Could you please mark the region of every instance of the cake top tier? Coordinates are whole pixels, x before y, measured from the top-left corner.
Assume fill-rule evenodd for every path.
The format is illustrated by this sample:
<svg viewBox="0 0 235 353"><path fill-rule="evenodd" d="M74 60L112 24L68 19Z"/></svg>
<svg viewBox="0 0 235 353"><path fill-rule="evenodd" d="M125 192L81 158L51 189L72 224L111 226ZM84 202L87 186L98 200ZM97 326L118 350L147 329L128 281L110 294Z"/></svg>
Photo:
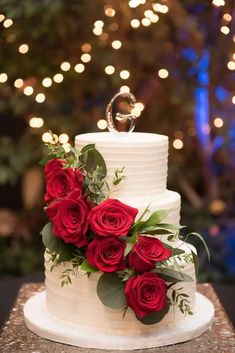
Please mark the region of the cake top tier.
<svg viewBox="0 0 235 353"><path fill-rule="evenodd" d="M136 145L140 146L152 144L153 145L165 145L168 141L168 136L150 133L134 132L130 133L124 132L98 132L96 133L88 133L79 135L75 137L75 142L97 143L103 145L109 144L111 143L116 145L120 144L121 145L125 144L126 145Z"/></svg>
<svg viewBox="0 0 235 353"><path fill-rule="evenodd" d="M103 156L107 166L107 181L111 182L113 178L115 171L124 167L124 180L116 187L112 197L122 200L132 197L141 199L144 196L155 197L166 190L167 170L168 148L168 140L167 136L155 134L134 132L130 133L100 132L98 133L89 133L76 136L75 142L75 146L80 149L88 144L94 143L96 147Z"/></svg>

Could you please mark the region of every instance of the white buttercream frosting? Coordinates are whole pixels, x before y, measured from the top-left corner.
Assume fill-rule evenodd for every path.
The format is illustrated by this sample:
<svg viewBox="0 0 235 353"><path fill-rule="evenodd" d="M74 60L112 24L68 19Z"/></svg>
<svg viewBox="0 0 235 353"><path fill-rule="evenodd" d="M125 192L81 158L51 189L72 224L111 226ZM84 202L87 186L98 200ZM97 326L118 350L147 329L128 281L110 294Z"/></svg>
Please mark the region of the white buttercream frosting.
<svg viewBox="0 0 235 353"><path fill-rule="evenodd" d="M76 147L81 148L85 145L91 143L95 143L96 147L102 154L107 164L107 181L111 181L117 168L125 167L124 172L125 178L122 182L115 190L112 197L139 197L156 195L165 191L166 187L167 172L168 138L165 136L147 133L104 133L93 133L78 135L75 140Z"/></svg>
<svg viewBox="0 0 235 353"><path fill-rule="evenodd" d="M171 209L170 215L163 222L180 223L180 205L181 199L179 194L166 189L168 149L168 137L160 135L145 133L108 133L104 132L78 135L75 140L76 147L81 148L90 143L95 143L96 147L104 157L107 167L107 180L111 181L117 168L125 167L124 172L125 178L110 196L138 209L140 214L148 205L151 212L161 209ZM89 279L81 270L73 279L72 284L62 288L60 276L66 268L71 267L69 263L61 264L51 272L49 263L45 260L46 278L46 302L48 310L58 318L72 324L78 323L88 327L92 327L105 332L112 331L117 334L126 333L143 333L153 331L160 327L166 328L185 318L177 308L171 308L160 323L148 326L142 324L136 319L132 310L128 309L124 319L122 319L122 313L118 310L113 310L106 307L101 303L96 293L96 286L100 274L92 274ZM193 278L193 282L181 283L175 287L181 288L184 293L188 295L193 310L196 288L195 273L193 264L186 264L183 272ZM186 244L176 244L188 252L191 251Z"/></svg>
<svg viewBox="0 0 235 353"><path fill-rule="evenodd" d="M177 307L171 307L167 314L160 323L148 326L144 325L137 320L133 311L129 308L126 313L125 318L123 318L122 310L111 309L103 305L97 295L96 290L97 283L100 273L91 274L89 278L86 276L84 271L78 271L77 276L71 276L72 283L61 288L61 275L64 270L72 266L68 263L62 264L50 271L51 263L45 260L46 290L46 304L48 309L52 314L61 319L71 323L94 328L101 331L106 332L115 331L116 334L129 333L139 333L155 331L158 327L166 328L179 321L184 319L184 316ZM184 273L190 275L194 280L188 283L182 282L178 283L174 288L183 288L179 291L188 295L193 310L194 305L195 289L195 277L193 264L189 264L184 268Z"/></svg>

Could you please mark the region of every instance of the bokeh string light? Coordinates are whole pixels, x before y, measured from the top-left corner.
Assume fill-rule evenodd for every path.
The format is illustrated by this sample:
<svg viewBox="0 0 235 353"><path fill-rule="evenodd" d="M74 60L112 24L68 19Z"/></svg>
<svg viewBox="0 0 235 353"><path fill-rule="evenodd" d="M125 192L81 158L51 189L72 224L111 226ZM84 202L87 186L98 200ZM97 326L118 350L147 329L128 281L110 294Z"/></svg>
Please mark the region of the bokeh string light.
<svg viewBox="0 0 235 353"><path fill-rule="evenodd" d="M130 26L134 29L138 29L141 25L144 27L148 27L153 23L157 23L160 17L155 12L164 13L168 13L168 6L164 4L155 3L157 4L153 4L153 10L148 9L143 11L144 17L140 20L136 18L131 19ZM92 48L90 43L85 43L81 45L81 50L83 53L80 58L81 62L76 64L74 67L75 72L81 74L85 69L85 64L91 61L91 53ZM102 41L106 41L110 37L108 33L104 32L104 21L99 19L94 22L93 34L99 37ZM48 77L43 78L41 82L42 86L46 88L52 87L53 83L60 84L64 79L64 75L58 71L52 78ZM34 86L24 86L24 81L20 78L15 80L14 85L17 89L23 88L23 93L27 96L33 95L34 91ZM110 5L106 5L104 8L104 14L108 17L113 18L116 14L116 10ZM129 0L129 8L135 8L146 3L146 0ZM123 68L119 73L120 79L123 80L127 80L130 78L131 74L129 70ZM70 61L63 61L60 65L60 69L64 72L70 71L71 67ZM38 103L43 103L46 99L45 93L40 92L35 95L35 101ZM115 50L122 48L122 43L120 39L116 39L111 42L111 47ZM114 65L108 65L103 69L107 75L113 75L116 71ZM23 42L18 49L20 54L26 54L29 50L29 46ZM144 108L143 103L137 103L134 108L136 116L138 116ZM158 74L160 78L164 78L168 77L169 73L167 69L161 69ZM5 27L11 26L14 22L9 19L6 20L4 14L0 18L5 23ZM112 31L116 31L119 27L117 23L113 22L108 28ZM125 85L120 87L120 92L130 92L129 86ZM6 81L8 77L3 74L0 77L0 83ZM101 129L105 124L100 122L97 126ZM44 140L50 136L44 135Z"/></svg>

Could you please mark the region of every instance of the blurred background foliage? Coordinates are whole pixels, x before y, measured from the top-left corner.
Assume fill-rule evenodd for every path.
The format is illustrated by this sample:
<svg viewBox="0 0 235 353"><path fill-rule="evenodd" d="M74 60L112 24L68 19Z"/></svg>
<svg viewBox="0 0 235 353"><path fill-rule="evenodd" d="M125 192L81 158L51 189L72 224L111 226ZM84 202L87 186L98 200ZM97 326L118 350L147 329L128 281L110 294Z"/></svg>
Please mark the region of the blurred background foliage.
<svg viewBox="0 0 235 353"><path fill-rule="evenodd" d="M140 104L137 110L142 111L135 130L169 135L169 188L180 192L182 196L182 223L203 234L210 246L213 260L208 264L201 249L201 280L234 281L235 275L235 123L234 119L235 105L235 65L234 4L232 0L158 0L118 0L69 1L63 0L0 0L0 192L0 276L19 275L43 269L43 250L39 233L45 219L43 212L43 174L38 162L44 153L42 140L48 139L46 132L50 129L61 137L62 141L73 141L76 134L105 129L104 112L111 97L120 90L133 92ZM119 101L119 109L127 110L126 104Z"/></svg>

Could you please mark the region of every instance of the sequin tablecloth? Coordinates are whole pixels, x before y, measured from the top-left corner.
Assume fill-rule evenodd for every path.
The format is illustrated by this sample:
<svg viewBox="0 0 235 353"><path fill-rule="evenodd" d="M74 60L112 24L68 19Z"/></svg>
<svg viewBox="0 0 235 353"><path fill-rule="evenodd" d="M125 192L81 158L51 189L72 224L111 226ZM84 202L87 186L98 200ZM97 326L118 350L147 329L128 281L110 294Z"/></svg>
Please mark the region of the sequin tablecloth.
<svg viewBox="0 0 235 353"><path fill-rule="evenodd" d="M0 336L0 353L7 353L89 353L117 353L117 351L110 351L75 347L49 341L39 337L28 330L25 325L23 319L23 306L27 299L37 292L44 290L44 285L32 283L23 285L19 292L18 297L12 310L10 316L3 329ZM214 303L216 312L214 322L211 329L199 337L187 342L169 346L133 351L136 353L142 352L147 353L207 353L215 352L220 353L235 353L235 334L232 326L211 285L207 284L198 285L198 290L207 297ZM130 351L122 351L122 353L130 353Z"/></svg>

